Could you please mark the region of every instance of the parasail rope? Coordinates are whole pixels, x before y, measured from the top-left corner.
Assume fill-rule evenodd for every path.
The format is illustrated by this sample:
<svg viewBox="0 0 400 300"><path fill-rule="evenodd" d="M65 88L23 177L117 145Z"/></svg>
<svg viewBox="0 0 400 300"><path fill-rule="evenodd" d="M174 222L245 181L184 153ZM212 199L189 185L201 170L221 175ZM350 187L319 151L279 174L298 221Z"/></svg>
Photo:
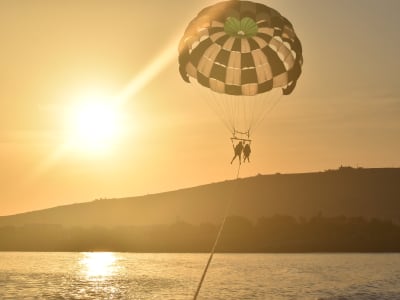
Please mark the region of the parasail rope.
<svg viewBox="0 0 400 300"><path fill-rule="evenodd" d="M250 125L249 131L253 131L254 129L255 128L259 126L267 116L268 115L269 115L280 101L282 97L282 95L280 95L280 96L273 100L272 103L268 108L264 110L264 112L259 119L260 120L257 120Z"/></svg>
<svg viewBox="0 0 400 300"><path fill-rule="evenodd" d="M198 296L200 291L207 272L210 265L221 235L223 231L228 215L229 212L232 205L233 199L233 197L230 197L226 207L224 217L221 224L217 235L210 253L210 255L207 262L203 272L199 283L194 296L192 300L196 300ZM239 160L239 164L235 181L237 181L239 178L240 171L241 167L241 163ZM239 185L236 185L236 189L237 187Z"/></svg>

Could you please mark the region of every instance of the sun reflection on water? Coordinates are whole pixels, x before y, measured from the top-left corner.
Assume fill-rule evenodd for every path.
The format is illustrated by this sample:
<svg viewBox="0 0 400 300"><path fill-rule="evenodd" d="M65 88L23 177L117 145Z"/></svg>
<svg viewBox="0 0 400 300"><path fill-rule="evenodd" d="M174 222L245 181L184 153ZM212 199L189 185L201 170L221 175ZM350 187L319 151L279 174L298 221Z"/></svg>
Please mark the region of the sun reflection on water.
<svg viewBox="0 0 400 300"><path fill-rule="evenodd" d="M117 262L117 258L115 254L110 252L94 252L92 253L84 253L84 257L82 258L80 262L82 266L82 270L87 277L92 278L94 277L98 279L111 276L116 272L118 268L116 262Z"/></svg>

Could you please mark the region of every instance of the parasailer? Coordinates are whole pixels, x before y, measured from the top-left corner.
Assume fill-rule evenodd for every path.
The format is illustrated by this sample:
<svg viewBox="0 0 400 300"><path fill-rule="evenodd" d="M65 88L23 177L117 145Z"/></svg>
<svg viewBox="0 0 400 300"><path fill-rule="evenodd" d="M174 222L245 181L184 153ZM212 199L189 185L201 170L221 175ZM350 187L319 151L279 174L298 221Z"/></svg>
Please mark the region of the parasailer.
<svg viewBox="0 0 400 300"><path fill-rule="evenodd" d="M243 162L246 162L246 159L248 163L250 163L250 159L248 158L250 158L251 150L250 143L246 143L244 146L243 151Z"/></svg>
<svg viewBox="0 0 400 300"><path fill-rule="evenodd" d="M303 62L301 42L296 35L291 23L277 11L265 5L249 1L230 0L217 3L202 10L188 25L179 45L179 69L182 79L209 93L210 104L231 133L233 138L244 142L250 139L254 130L275 105L282 95L288 95L292 93L300 76Z"/></svg>
<svg viewBox="0 0 400 300"><path fill-rule="evenodd" d="M238 157L239 163L240 165L241 163L241 156L243 149L243 141L240 140L236 146L234 146L234 156L231 161L231 165L235 159Z"/></svg>

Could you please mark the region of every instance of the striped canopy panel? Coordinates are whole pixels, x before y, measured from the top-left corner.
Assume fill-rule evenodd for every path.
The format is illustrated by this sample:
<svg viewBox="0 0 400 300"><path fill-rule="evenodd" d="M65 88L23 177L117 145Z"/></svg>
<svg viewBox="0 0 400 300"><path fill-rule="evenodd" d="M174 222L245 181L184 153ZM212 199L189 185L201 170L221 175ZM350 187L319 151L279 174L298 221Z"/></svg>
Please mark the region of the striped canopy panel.
<svg viewBox="0 0 400 300"><path fill-rule="evenodd" d="M267 92L275 88L281 88L284 95L290 94L294 89L300 75L303 61L301 44L294 31L292 24L277 11L262 4L249 1L232 0L221 2L203 9L189 24L180 42L179 49L179 68L181 76L186 82L190 82L189 77L196 79L200 85L222 94L251 96Z"/></svg>

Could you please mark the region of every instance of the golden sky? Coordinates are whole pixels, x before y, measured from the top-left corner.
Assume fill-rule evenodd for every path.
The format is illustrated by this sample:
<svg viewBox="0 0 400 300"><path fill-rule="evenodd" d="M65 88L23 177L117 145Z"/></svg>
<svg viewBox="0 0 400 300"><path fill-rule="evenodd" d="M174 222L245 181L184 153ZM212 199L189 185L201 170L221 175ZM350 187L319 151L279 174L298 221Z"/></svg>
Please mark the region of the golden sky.
<svg viewBox="0 0 400 300"><path fill-rule="evenodd" d="M177 44L187 24L201 8L217 1L151 0L144 1L104 0L0 0L0 216L94 199L142 195L221 181L235 177L237 165L231 166L232 150L229 133L192 86L183 82L178 71ZM276 9L291 21L303 45L304 62L302 75L293 94L283 98L254 134L252 163L242 167L241 177L259 174L318 171L345 165L372 167L400 167L400 89L398 76L400 68L399 0L369 1L272 0L261 2ZM118 98L118 105L112 108L101 107L102 119L115 126L110 132L105 148L94 145L84 134L72 143L79 141L81 147L71 146L71 134L75 136L79 130L79 113L87 101ZM106 113L115 109L115 116Z"/></svg>

